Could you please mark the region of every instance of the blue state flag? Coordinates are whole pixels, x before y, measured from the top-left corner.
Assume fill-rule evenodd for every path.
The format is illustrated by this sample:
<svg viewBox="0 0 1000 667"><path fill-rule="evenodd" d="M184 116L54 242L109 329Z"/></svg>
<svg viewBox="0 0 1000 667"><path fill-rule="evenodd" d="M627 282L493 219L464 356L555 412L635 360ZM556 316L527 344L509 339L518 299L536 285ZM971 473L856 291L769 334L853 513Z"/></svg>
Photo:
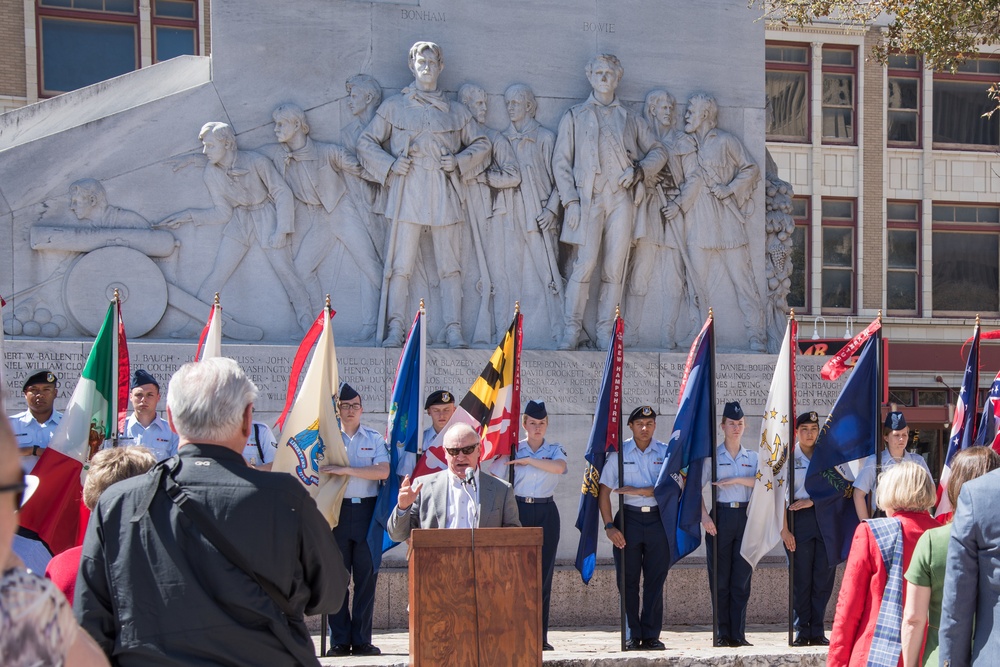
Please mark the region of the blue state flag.
<svg viewBox="0 0 1000 667"><path fill-rule="evenodd" d="M982 413L973 444L977 446L993 446L998 429L997 425L1000 420L1000 373L998 373L992 384L988 395L984 403Z"/></svg>
<svg viewBox="0 0 1000 667"><path fill-rule="evenodd" d="M600 514L598 504L599 482L609 451L618 451L620 446L621 394L623 363L623 321L619 316L615 321L612 339L609 346L591 432L585 456L586 461L576 526L580 534L575 564L585 584L589 582L595 570L598 533Z"/></svg>
<svg viewBox="0 0 1000 667"><path fill-rule="evenodd" d="M693 551L701 544L702 482L704 468L710 457L716 423L712 394L714 379L714 323L710 317L693 343L689 355L681 390L680 403L668 444L666 459L654 487L654 493L670 549L669 562L670 566Z"/></svg>
<svg viewBox="0 0 1000 667"><path fill-rule="evenodd" d="M844 464L874 455L880 436L880 419L879 400L880 380L878 347L881 343L881 335L874 335L866 341L855 366L820 432L805 478L805 487L816 508L816 515L823 518L819 524L830 563L835 564L846 560L854 532L859 522L853 500L853 476Z"/></svg>
<svg viewBox="0 0 1000 667"><path fill-rule="evenodd" d="M417 313L401 355L391 396L386 440L390 451L390 474L380 485L372 522L367 538L375 569L379 567L383 553L396 546L386 530L390 514L395 506L399 490L399 481L396 471L400 450L415 451L419 436L419 422L421 406L421 339L423 323L422 311Z"/></svg>

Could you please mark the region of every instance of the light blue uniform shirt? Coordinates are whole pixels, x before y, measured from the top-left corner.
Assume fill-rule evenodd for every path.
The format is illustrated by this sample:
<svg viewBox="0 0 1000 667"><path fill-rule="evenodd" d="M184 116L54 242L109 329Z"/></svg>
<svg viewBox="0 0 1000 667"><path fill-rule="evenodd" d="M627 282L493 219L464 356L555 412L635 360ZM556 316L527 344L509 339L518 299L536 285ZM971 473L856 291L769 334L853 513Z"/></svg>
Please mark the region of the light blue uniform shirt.
<svg viewBox="0 0 1000 667"><path fill-rule="evenodd" d="M735 457L731 456L723 443L717 446L716 455L716 479L721 480L734 477L755 477L758 467L758 459L757 452L748 450L741 445ZM736 483L732 485L716 487L717 493L716 502L725 504L737 502L742 503L748 503L753 489ZM711 483L711 467L706 465L703 469L703 487Z"/></svg>
<svg viewBox="0 0 1000 667"><path fill-rule="evenodd" d="M530 465L521 465L507 466L508 456L502 456L492 463L489 470L491 474L507 482L510 467L514 468L514 492L516 496L538 498L553 497L560 475L543 471ZM544 441L537 451L533 451L525 439L518 443L516 458L521 459L531 458L541 460L566 460L566 454L561 444Z"/></svg>
<svg viewBox="0 0 1000 667"><path fill-rule="evenodd" d="M873 455L866 459L853 484L853 487L865 493L870 493L875 483L876 470L876 457ZM927 473L930 478L934 479L923 457L918 454L910 452L904 452L902 459L904 461L911 461L921 466ZM882 464L881 471L884 472L893 466L897 463L892 457L886 448L882 453Z"/></svg>
<svg viewBox="0 0 1000 667"><path fill-rule="evenodd" d="M148 427L143 427L133 412L126 421L124 433L119 437L118 446L142 446L149 449L159 462L177 454L179 439L178 435L172 432L166 420L160 417L155 417Z"/></svg>
<svg viewBox="0 0 1000 667"><path fill-rule="evenodd" d="M622 446L624 477L624 486L643 487L651 487L655 485L661 468L666 459L667 445L654 439L643 453L636 445L634 439L630 438L624 442ZM609 453L599 483L613 490L619 488L618 469L618 453ZM656 498L628 494L624 496L624 505L635 507L649 506L657 507Z"/></svg>
<svg viewBox="0 0 1000 667"><path fill-rule="evenodd" d="M799 448L797 442L794 454L794 481L795 485L794 500L802 500L811 498L805 488L805 480L811 459L804 454Z"/></svg>
<svg viewBox="0 0 1000 667"><path fill-rule="evenodd" d="M253 421L250 435L242 453L245 460L252 465L258 465L272 463L277 452L277 441L268 425L258 421ZM258 450L258 438L260 447Z"/></svg>
<svg viewBox="0 0 1000 667"><path fill-rule="evenodd" d="M375 465L383 462L388 463L390 459L388 446L381 434L368 427L360 425L353 438L342 431L342 436L347 452L350 467L365 467ZM346 485L345 498L365 498L377 496L379 481L371 480L350 476Z"/></svg>
<svg viewBox="0 0 1000 667"><path fill-rule="evenodd" d="M48 446L63 415L57 411L53 411L49 419L43 423L37 422L30 412L27 410L10 417L10 423L19 448L24 448L37 446L39 450L39 455L21 456L21 465L25 474L30 474L40 455L42 450Z"/></svg>

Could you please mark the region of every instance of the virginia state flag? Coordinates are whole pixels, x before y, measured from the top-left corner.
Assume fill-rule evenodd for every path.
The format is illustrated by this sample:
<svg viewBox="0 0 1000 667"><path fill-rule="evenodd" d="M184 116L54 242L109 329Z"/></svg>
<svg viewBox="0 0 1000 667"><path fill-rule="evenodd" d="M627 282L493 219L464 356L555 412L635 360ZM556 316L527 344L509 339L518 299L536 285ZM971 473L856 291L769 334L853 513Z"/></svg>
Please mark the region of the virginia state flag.
<svg viewBox="0 0 1000 667"><path fill-rule="evenodd" d="M272 467L273 471L289 473L296 477L315 500L319 509L333 529L338 524L340 507L346 487L348 476L320 473L319 468L325 465L349 466L349 461L342 437L333 396L340 385L334 340L330 320L331 315L328 307L322 315L322 330L314 353L295 401L282 427L277 451Z"/></svg>
<svg viewBox="0 0 1000 667"><path fill-rule="evenodd" d="M980 326L977 321L974 331L973 340L965 367L962 384L956 402L948 448L938 487L938 502L935 515L940 520L943 516L952 512L953 508L947 494L947 486L951 473L951 464L954 457L958 452L972 445L975 439L976 413L978 401L980 335Z"/></svg>
<svg viewBox="0 0 1000 667"><path fill-rule="evenodd" d="M775 368L765 408L758 454L758 469L747 512L747 523L740 551L743 558L753 567L780 542L785 512L785 495L788 488L788 470L791 458L792 435L795 412L792 402L794 395L794 369L797 323L794 319L789 319Z"/></svg>
<svg viewBox="0 0 1000 667"><path fill-rule="evenodd" d="M367 538L375 569L379 567L383 553L397 545L387 534L387 523L397 501L399 482L396 471L400 452L411 447L415 452L420 433L421 397L423 393L421 382L424 361L422 352L424 348L422 337L425 333L422 309L416 315L403 348L397 369L391 396L386 437L390 453L390 475L380 485L373 518Z"/></svg>
<svg viewBox="0 0 1000 667"><path fill-rule="evenodd" d="M710 316L693 342L687 360L679 400L679 407L668 444L666 461L661 468L654 490L670 551L669 564L673 564L696 549L701 543L702 479L706 461L710 461L713 437L716 426L715 411L712 401L712 387L714 383L714 320Z"/></svg>
<svg viewBox="0 0 1000 667"><path fill-rule="evenodd" d="M118 300L112 301L62 419L48 447L44 450L32 472L40 480L38 488L20 512L20 525L35 531L46 542L53 554L81 544L89 513L82 503L83 470L88 458L117 432L120 414L127 404L129 364Z"/></svg>
<svg viewBox="0 0 1000 667"><path fill-rule="evenodd" d="M418 460L411 479L447 468L443 446L444 435L453 424L464 423L475 429L480 436L482 445L480 461L487 461L498 456L509 455L517 441L520 417L520 385L521 315L516 313L502 341L495 350L483 371L470 388L449 421Z"/></svg>
<svg viewBox="0 0 1000 667"><path fill-rule="evenodd" d="M592 578L595 568L600 514L598 505L599 481L609 452L619 452L622 411L623 340L624 323L620 317L616 317L611 341L609 346L589 440L585 456L586 462L576 525L580 535L575 564L585 584Z"/></svg>
<svg viewBox="0 0 1000 667"><path fill-rule="evenodd" d="M805 488L814 503L817 516L823 518L819 523L830 563L840 563L846 559L858 520L853 501L853 476L844 464L874 455L880 436L879 394L881 385L881 374L878 364L878 348L881 344L881 336L877 333L865 342L858 360L820 432L806 475Z"/></svg>

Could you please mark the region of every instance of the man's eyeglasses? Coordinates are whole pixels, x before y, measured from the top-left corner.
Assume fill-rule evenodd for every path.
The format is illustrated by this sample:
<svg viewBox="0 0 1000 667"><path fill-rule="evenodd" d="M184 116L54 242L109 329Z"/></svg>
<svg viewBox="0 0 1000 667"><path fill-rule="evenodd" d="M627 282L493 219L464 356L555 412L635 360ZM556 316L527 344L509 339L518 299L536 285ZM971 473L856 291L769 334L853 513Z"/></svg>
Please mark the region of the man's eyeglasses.
<svg viewBox="0 0 1000 667"><path fill-rule="evenodd" d="M451 456L455 457L461 454L464 455L471 455L475 451L479 443L467 446L458 448L445 448L446 453Z"/></svg>
<svg viewBox="0 0 1000 667"><path fill-rule="evenodd" d="M344 412L360 411L363 406L359 403L345 403L341 402L339 405L341 411Z"/></svg>
<svg viewBox="0 0 1000 667"><path fill-rule="evenodd" d="M24 474L22 471L19 482L12 484L0 486L0 493L9 492L15 492L15 512L20 508L23 501L25 491L27 487Z"/></svg>

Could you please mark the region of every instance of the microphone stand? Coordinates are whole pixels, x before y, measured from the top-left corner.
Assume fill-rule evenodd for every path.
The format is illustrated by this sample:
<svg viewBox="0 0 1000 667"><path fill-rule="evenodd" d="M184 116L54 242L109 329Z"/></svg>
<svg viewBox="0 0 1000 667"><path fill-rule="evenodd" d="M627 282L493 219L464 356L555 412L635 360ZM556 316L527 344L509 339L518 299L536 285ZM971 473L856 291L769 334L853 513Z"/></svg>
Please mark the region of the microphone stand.
<svg viewBox="0 0 1000 667"><path fill-rule="evenodd" d="M462 481L462 489L473 503L473 514L470 532L470 546L472 565L474 613L474 623L476 643L477 665L482 665L478 604L478 574L475 551L475 530L479 523L480 505L478 498L478 489L475 479L475 468L469 466L465 473L465 477ZM476 497L468 490L470 484L476 492Z"/></svg>

